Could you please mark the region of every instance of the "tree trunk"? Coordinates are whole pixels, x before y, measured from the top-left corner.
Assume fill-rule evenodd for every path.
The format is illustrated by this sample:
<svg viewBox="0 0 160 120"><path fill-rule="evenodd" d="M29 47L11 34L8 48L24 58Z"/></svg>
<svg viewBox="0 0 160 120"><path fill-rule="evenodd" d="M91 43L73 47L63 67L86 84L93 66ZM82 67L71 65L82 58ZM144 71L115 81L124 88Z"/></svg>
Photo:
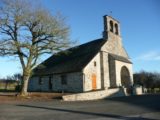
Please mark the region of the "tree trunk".
<svg viewBox="0 0 160 120"><path fill-rule="evenodd" d="M21 91L20 96L28 96L28 91L27 93L29 79L30 77L30 75L28 75L24 74L23 77L22 87Z"/></svg>

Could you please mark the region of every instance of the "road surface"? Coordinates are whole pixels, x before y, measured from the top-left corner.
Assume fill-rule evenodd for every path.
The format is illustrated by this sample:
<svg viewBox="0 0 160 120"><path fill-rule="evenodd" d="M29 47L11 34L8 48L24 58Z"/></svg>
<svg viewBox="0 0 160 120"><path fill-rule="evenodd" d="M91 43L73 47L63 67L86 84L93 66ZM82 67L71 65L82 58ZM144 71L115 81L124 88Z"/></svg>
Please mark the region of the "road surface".
<svg viewBox="0 0 160 120"><path fill-rule="evenodd" d="M92 101L74 102L65 102L60 100L46 101L33 101L10 103L6 103L0 104L0 120L124 120L160 120L160 94L154 94L156 95L151 95L133 96L125 97L113 98L101 100Z"/></svg>

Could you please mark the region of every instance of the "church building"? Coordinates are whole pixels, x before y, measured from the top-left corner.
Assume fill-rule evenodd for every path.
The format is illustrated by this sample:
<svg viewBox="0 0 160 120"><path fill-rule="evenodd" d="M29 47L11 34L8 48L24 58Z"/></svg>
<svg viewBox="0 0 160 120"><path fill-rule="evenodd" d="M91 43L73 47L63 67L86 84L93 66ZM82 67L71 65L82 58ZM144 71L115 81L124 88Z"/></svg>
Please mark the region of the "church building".
<svg viewBox="0 0 160 120"><path fill-rule="evenodd" d="M110 16L103 16L104 22L104 26L103 37L78 46L73 47L55 54L40 64L34 69L33 74L29 82L28 91L39 91L58 92L81 93L92 92L94 91L115 89L120 87L125 88L129 88L133 83L132 63L122 43L120 28L120 23L115 19Z"/></svg>

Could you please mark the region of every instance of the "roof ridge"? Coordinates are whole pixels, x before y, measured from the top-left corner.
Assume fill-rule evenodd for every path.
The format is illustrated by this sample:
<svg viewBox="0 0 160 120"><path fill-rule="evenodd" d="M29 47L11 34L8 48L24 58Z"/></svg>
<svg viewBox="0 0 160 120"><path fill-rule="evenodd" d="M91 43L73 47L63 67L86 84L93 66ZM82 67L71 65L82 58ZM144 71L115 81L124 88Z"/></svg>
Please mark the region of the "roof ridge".
<svg viewBox="0 0 160 120"><path fill-rule="evenodd" d="M92 40L85 43L80 44L66 49L58 52L57 53L65 51L78 47L86 45L94 42L99 40L103 40L103 38L99 38L99 39Z"/></svg>

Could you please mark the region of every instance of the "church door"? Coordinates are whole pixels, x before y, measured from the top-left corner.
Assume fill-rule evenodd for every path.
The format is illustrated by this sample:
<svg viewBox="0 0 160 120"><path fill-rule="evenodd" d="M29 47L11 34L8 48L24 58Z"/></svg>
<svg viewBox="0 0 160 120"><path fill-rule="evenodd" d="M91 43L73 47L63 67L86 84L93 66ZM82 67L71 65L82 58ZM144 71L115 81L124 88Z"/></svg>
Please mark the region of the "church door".
<svg viewBox="0 0 160 120"><path fill-rule="evenodd" d="M123 66L121 69L121 81L122 87L123 85L126 89L126 92L131 95L133 94L133 89L131 85L131 81L129 71L127 68L128 67Z"/></svg>
<svg viewBox="0 0 160 120"><path fill-rule="evenodd" d="M96 79L96 75L94 74L92 74L92 90L96 90L97 88Z"/></svg>
<svg viewBox="0 0 160 120"><path fill-rule="evenodd" d="M126 87L126 88L130 87L130 82L131 84L130 79L129 69L128 71L127 67L123 66L121 69L121 82L122 86Z"/></svg>

